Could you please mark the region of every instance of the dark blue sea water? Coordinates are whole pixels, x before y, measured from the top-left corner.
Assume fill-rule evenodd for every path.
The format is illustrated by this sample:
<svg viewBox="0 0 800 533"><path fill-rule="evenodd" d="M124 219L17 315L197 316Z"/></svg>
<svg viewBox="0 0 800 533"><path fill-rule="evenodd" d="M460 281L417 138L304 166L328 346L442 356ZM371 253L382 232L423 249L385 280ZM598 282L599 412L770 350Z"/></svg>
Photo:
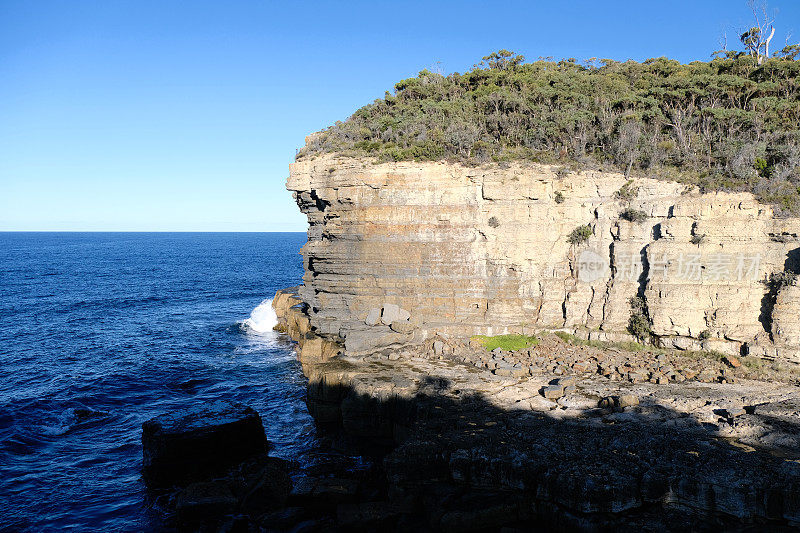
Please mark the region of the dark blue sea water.
<svg viewBox="0 0 800 533"><path fill-rule="evenodd" d="M255 313L255 330L241 325L265 298L271 298L277 289L299 284L303 270L298 253L306 234L290 233L237 234L145 233L0 233L0 529L31 531L71 529L115 531L156 530L162 526L159 508L148 498L141 477L141 422L155 415L213 399L231 399L249 404L261 413L275 455L302 461L316 446L314 427L304 404L304 379L288 344L273 333L259 333L271 317L264 306Z"/></svg>

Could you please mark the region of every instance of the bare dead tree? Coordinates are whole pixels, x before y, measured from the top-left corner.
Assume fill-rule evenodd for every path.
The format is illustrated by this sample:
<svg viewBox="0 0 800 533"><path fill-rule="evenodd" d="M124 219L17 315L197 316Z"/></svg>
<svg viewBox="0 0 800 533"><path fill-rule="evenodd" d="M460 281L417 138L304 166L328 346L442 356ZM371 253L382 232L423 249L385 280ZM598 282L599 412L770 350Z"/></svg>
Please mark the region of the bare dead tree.
<svg viewBox="0 0 800 533"><path fill-rule="evenodd" d="M740 40L750 54L757 59L758 64L761 65L765 59L769 58L769 50L770 42L774 36L775 32L774 21L774 16L771 17L768 11L766 0L747 0L753 14L755 25L741 35Z"/></svg>

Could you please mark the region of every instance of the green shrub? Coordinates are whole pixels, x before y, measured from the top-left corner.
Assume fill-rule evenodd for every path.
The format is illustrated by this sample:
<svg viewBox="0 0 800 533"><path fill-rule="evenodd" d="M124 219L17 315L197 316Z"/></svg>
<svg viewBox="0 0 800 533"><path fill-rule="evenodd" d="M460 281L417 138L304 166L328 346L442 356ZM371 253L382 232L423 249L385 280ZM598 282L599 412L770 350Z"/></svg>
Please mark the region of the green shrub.
<svg viewBox="0 0 800 533"><path fill-rule="evenodd" d="M631 309L631 313L627 329L639 342L648 343L652 341L652 332L649 319L646 314L646 307L644 299L638 296L630 298L629 302Z"/></svg>
<svg viewBox="0 0 800 533"><path fill-rule="evenodd" d="M624 350L632 352L640 352L646 350L651 350L654 348L651 346L646 346L640 342L626 341L619 341L621 342L608 343L607 346L611 346L615 348Z"/></svg>
<svg viewBox="0 0 800 533"><path fill-rule="evenodd" d="M568 236L567 240L570 244L574 245L578 245L583 243L587 241L593 235L593 231L591 225L581 225L574 229Z"/></svg>
<svg viewBox="0 0 800 533"><path fill-rule="evenodd" d="M636 223L642 222L648 219L648 215L644 211L628 208L620 213L620 217L625 220Z"/></svg>
<svg viewBox="0 0 800 533"><path fill-rule="evenodd" d="M554 195L554 199L557 204L561 204L565 201L565 197L561 191L556 191Z"/></svg>
<svg viewBox="0 0 800 533"><path fill-rule="evenodd" d="M506 334L493 336L475 335L470 338L480 343L489 351L499 348L505 351L516 351L535 346L539 343L539 338L532 336L517 334Z"/></svg>
<svg viewBox="0 0 800 533"><path fill-rule="evenodd" d="M571 344L578 340L575 336L566 332L560 331L555 331L554 334L562 340Z"/></svg>
<svg viewBox="0 0 800 533"><path fill-rule="evenodd" d="M763 158L756 158L754 166L759 176L763 178L770 178L773 171L772 167L768 164L767 160Z"/></svg>
<svg viewBox="0 0 800 533"><path fill-rule="evenodd" d="M639 188L633 186L633 180L628 180L619 190L615 192L615 197L620 199L624 201L631 201L637 197Z"/></svg>
<svg viewBox="0 0 800 533"><path fill-rule="evenodd" d="M705 234L701 234L697 235L691 235L690 242L693 244L697 245L704 241L704 237L705 239Z"/></svg>
<svg viewBox="0 0 800 533"><path fill-rule="evenodd" d="M787 286L795 284L797 279L797 273L788 270L770 274L768 281L766 281L766 285L772 289L777 291Z"/></svg>
<svg viewBox="0 0 800 533"><path fill-rule="evenodd" d="M763 60L761 65L746 53L731 52L706 62L696 61L686 64L663 57L642 61L589 60L585 61L540 59L526 64L522 56L509 51L505 61L497 61L498 51L467 72L443 75L424 70L416 76L396 83L393 92L355 111L349 118L309 137L306 146L298 152L297 159L332 152L376 157L378 161L422 160L454 160L473 165L491 161L504 162L523 160L561 166L555 173L561 177L567 168L615 168L627 173L640 170L658 179L676 179L704 190L752 191L760 201L772 203L787 211L800 212L800 129L800 62L794 51ZM631 181L619 191L619 198L628 202L637 196ZM675 123L676 113L681 113L681 123Z"/></svg>
<svg viewBox="0 0 800 533"><path fill-rule="evenodd" d="M761 358L755 357L746 356L740 358L743 365L748 368L755 371L762 371L765 367L764 362Z"/></svg>

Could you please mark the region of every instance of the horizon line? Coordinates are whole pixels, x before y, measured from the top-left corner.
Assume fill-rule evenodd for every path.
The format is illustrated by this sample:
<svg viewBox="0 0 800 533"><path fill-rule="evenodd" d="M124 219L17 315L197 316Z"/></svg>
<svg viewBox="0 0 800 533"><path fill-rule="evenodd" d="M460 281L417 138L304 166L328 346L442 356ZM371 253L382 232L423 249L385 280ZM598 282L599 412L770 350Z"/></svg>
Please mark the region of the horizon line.
<svg viewBox="0 0 800 533"><path fill-rule="evenodd" d="M8 230L0 229L0 233L306 233L307 231L294 230L272 231L242 230L150 230Z"/></svg>

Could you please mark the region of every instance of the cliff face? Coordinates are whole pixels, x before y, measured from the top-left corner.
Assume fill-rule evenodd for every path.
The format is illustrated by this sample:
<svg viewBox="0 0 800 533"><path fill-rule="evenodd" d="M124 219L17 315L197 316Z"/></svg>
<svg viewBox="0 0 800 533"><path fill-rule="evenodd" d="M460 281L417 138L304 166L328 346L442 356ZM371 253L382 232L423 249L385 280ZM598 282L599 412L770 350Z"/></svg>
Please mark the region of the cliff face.
<svg viewBox="0 0 800 533"><path fill-rule="evenodd" d="M688 192L682 184L646 179L626 180L622 174L595 172L560 173L556 167L511 165L471 168L451 164L410 162L379 164L355 159L326 156L293 164L287 184L309 221L308 241L303 250L306 271L300 295L309 305L310 326L323 335L340 340L348 353L359 354L386 347L418 342L435 335L493 334L565 327L594 339L627 339L632 297L641 297L652 331L662 344L682 348L700 348L800 361L800 288L787 283L768 283L772 274L800 270L800 219L775 219L769 206L759 204L748 194ZM587 241L571 245L569 235L581 225L592 227Z"/></svg>

